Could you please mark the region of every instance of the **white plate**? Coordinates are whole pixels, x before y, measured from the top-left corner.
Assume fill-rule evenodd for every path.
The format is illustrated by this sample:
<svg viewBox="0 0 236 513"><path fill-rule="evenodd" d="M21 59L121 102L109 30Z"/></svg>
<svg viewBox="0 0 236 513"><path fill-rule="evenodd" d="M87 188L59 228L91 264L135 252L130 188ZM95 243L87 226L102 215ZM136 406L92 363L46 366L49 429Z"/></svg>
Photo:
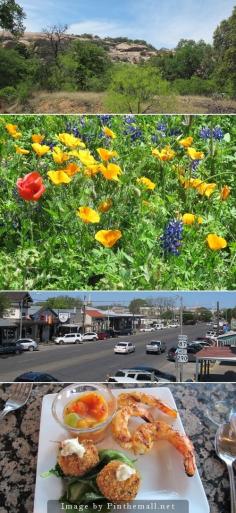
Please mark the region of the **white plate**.
<svg viewBox="0 0 236 513"><path fill-rule="evenodd" d="M140 473L142 478L140 490L136 498L138 500L187 500L189 504L189 513L209 513L209 506L198 471L192 478L185 475L182 456L167 442L157 442L151 452L143 456L139 456L136 466ZM55 394L44 395L42 406L40 429L36 483L34 509L34 513L47 513L47 501L52 500L58 500L63 492L63 485L62 480L55 477L42 478L41 474L55 466L56 460L57 446L54 442L67 438L67 433L54 419L51 413L51 407ZM171 392L166 386L157 388L141 388L137 390L156 396L171 407L177 408ZM155 417L167 422L184 434L184 429L180 417L174 421L155 410ZM124 450L116 444L110 434L104 441L98 444L98 448L110 448ZM122 392L132 392L134 389L114 389L113 393L117 396ZM123 451L133 458L133 454L128 451ZM58 513L62 511L58 504Z"/></svg>

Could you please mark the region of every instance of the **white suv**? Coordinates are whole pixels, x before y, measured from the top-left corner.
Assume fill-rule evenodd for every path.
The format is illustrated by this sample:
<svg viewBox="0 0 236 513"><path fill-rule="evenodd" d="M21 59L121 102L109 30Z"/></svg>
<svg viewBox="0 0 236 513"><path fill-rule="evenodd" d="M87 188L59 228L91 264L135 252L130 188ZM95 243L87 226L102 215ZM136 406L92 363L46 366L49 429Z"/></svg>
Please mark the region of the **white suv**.
<svg viewBox="0 0 236 513"><path fill-rule="evenodd" d="M16 343L21 345L19 346L21 346L23 350L33 351L38 350L38 343L32 339L26 338L25 339L21 338L23 339L18 339Z"/></svg>
<svg viewBox="0 0 236 513"><path fill-rule="evenodd" d="M83 337L83 341L94 341L98 340L98 336L97 333L93 332L87 332L81 337Z"/></svg>
<svg viewBox="0 0 236 513"><path fill-rule="evenodd" d="M81 343L83 342L83 338L81 334L79 333L70 333L62 336L56 337L54 341L56 345L57 344L61 344L60 345L68 343L77 344L77 343Z"/></svg>

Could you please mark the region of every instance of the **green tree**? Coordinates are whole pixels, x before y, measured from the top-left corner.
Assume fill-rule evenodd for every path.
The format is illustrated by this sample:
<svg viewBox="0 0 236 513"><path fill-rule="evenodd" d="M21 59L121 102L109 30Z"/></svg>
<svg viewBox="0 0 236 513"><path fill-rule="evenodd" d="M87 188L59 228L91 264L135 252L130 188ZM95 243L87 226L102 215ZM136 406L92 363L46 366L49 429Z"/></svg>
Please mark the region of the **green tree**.
<svg viewBox="0 0 236 513"><path fill-rule="evenodd" d="M82 90L102 90L106 88L109 77L109 72L111 69L112 63L103 47L94 42L77 40L71 44L69 50L62 55L60 61L64 68L64 74L68 82L72 82L77 89Z"/></svg>
<svg viewBox="0 0 236 513"><path fill-rule="evenodd" d="M106 101L107 107L114 112L146 113L152 106L157 97L164 96L169 93L168 83L160 77L160 73L158 69L147 65L119 64L114 70Z"/></svg>
<svg viewBox="0 0 236 513"><path fill-rule="evenodd" d="M232 15L228 19L221 22L214 33L213 39L213 43L215 55L216 65L215 75L219 85L227 90L232 96L236 96L236 7L234 7Z"/></svg>
<svg viewBox="0 0 236 513"><path fill-rule="evenodd" d="M62 296L52 297L47 299L43 304L43 306L54 309L67 308L71 308L76 307L80 308L83 304L80 298L74 298L69 296L65 296L61 295Z"/></svg>
<svg viewBox="0 0 236 513"><path fill-rule="evenodd" d="M13 35L17 36L21 35L24 31L23 21L25 17L25 14L21 6L13 0L0 0L0 26L2 29L10 31Z"/></svg>
<svg viewBox="0 0 236 513"><path fill-rule="evenodd" d="M147 306L147 301L141 298L137 298L132 300L129 305L129 311L133 314L140 314L140 307L144 307Z"/></svg>
<svg viewBox="0 0 236 513"><path fill-rule="evenodd" d="M196 317L194 313L190 311L183 311L183 324L195 324L196 322Z"/></svg>
<svg viewBox="0 0 236 513"><path fill-rule="evenodd" d="M9 300L4 293L0 293L0 318L1 318L7 309L10 308L11 305Z"/></svg>
<svg viewBox="0 0 236 513"><path fill-rule="evenodd" d="M212 312L208 309L204 307L201 307L196 310L197 317L198 315L198 320L205 322L210 322L212 319Z"/></svg>
<svg viewBox="0 0 236 513"><path fill-rule="evenodd" d="M0 88L8 86L16 86L19 82L23 80L27 77L29 73L29 69L28 65L27 60L14 49L8 49L0 47L0 67L1 71L0 78Z"/></svg>

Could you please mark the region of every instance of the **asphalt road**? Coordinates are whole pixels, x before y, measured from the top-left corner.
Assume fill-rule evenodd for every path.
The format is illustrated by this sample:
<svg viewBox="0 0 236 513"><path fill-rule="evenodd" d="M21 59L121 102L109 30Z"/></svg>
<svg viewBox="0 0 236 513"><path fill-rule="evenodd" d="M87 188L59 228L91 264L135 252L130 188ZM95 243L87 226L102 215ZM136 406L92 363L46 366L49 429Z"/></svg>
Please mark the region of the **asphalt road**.
<svg viewBox="0 0 236 513"><path fill-rule="evenodd" d="M166 342L167 350L174 345L177 345L177 338L180 333L180 328L169 328L161 331L140 333L130 336L121 337L76 345L70 344L61 346L55 345L41 345L39 351L35 352L25 352L20 355L9 355L0 358L0 382L12 382L16 377L24 372L31 371L45 372L49 373L62 382L99 381L104 381L108 374L113 374L120 368L134 367L136 365L145 365L154 367L167 372L175 373L175 363L167 361L167 354L155 355L146 355L145 350L146 343L151 340L162 340ZM188 335L190 341L199 336L205 335L208 328L205 324L198 324L194 326L184 326L183 333ZM117 341L132 341L136 347L135 353L128 354L124 355L120 354L114 354L114 347ZM191 363L185 364L185 378L193 377L195 365Z"/></svg>

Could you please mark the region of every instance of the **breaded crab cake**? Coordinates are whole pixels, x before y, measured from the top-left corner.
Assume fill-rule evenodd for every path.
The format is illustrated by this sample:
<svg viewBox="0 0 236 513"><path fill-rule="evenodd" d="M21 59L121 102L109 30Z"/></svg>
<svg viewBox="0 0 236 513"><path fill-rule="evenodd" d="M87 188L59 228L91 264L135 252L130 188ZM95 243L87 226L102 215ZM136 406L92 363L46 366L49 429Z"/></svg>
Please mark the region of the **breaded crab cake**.
<svg viewBox="0 0 236 513"><path fill-rule="evenodd" d="M85 474L99 463L99 457L97 448L91 440L84 440L80 443L77 437L71 439L65 440L60 443L58 457L57 461L64 474L67 476L82 476Z"/></svg>
<svg viewBox="0 0 236 513"><path fill-rule="evenodd" d="M110 500L114 502L119 501L129 501L133 500L136 496L139 488L140 482L140 476L137 471L137 470L132 467L127 465L122 462L117 460L113 460L106 465L99 473L96 480L98 488L105 497Z"/></svg>

